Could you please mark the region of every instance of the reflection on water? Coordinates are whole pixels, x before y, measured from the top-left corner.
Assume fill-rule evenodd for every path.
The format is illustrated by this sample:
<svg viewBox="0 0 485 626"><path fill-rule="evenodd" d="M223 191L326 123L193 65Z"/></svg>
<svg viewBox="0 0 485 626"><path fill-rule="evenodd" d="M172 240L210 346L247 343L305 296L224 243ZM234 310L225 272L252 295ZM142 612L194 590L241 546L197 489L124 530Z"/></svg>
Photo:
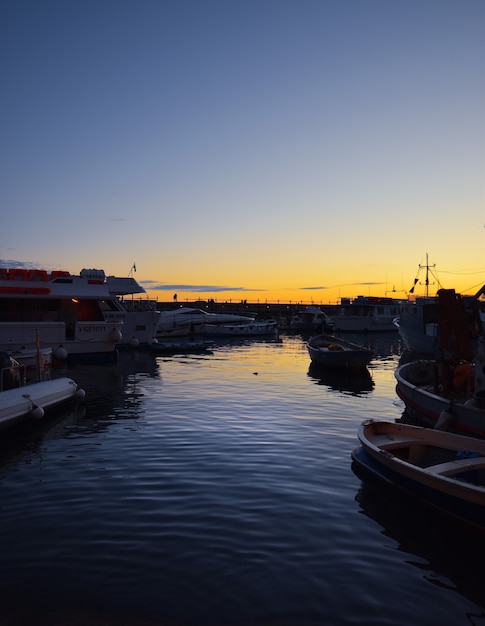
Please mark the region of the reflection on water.
<svg viewBox="0 0 485 626"><path fill-rule="evenodd" d="M64 438L69 429L74 427L77 423L82 421L86 414L86 409L81 402L66 407L62 407L50 412L46 418L41 420L34 420L20 423L8 431L3 432L3 441L0 447L0 475L8 470L9 464L16 462L25 455L36 454L43 442L49 439Z"/></svg>
<svg viewBox="0 0 485 626"><path fill-rule="evenodd" d="M419 569L428 583L459 593L478 605L483 604L483 577L476 574L482 570L485 557L485 545L482 532L456 520L447 517L413 498L405 496L399 491L368 475L353 464L351 469L364 481L356 496L363 513L382 527L382 533L395 541L399 550L407 555L406 562ZM485 621L485 611L477 610L473 617Z"/></svg>
<svg viewBox="0 0 485 626"><path fill-rule="evenodd" d="M260 344L273 344L277 343L281 344L283 341L281 337L277 335L269 335L271 336L251 337L228 337L212 338L210 341L212 347L228 347L228 348L240 346L248 346Z"/></svg>
<svg viewBox="0 0 485 626"><path fill-rule="evenodd" d="M327 368L323 368L311 362L308 372L309 376L314 379L317 384L326 386L334 390L344 392L349 392L356 395L372 391L374 387L374 383L371 374L367 368L362 368L361 370L355 371L345 369L339 370L334 370Z"/></svg>
<svg viewBox="0 0 485 626"><path fill-rule="evenodd" d="M54 373L55 377L69 376L75 380L79 387L83 388L86 393L85 404L89 409L90 414L101 415L105 417L136 417L142 408L144 393L144 380L160 378L159 366L155 357L147 351L136 351L124 350L119 352L116 363L104 364L76 364L55 368Z"/></svg>
<svg viewBox="0 0 485 626"><path fill-rule="evenodd" d="M307 626L392 623L401 626L464 622L465 614L481 614L476 581L465 570L477 562L463 544L460 554L431 537L421 545L418 513L407 520L405 506L393 517L394 506L380 490L370 493L351 470L350 452L357 442L357 425L368 416L395 421L399 416L393 374L398 358L391 346L373 360L364 379L326 378L313 371L303 338L283 335L279 341L238 341L215 346L211 354L161 356L143 352L121 352L115 365L78 365L56 371L56 376L70 375L87 393L79 405L44 421L31 423L0 441L0 485L2 490L0 550L4 575L0 589L3 624L69 624L74 615L81 624L162 624L181 626ZM29 614L8 623L7 615L17 617L29 598ZM48 622L53 610L63 616Z"/></svg>

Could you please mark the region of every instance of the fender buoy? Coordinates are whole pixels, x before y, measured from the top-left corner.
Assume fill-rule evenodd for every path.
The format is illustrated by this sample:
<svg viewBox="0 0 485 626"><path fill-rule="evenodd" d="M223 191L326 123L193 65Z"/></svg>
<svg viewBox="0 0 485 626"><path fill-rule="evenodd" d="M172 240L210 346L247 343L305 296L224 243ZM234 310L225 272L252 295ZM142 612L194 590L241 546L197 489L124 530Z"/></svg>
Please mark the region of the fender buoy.
<svg viewBox="0 0 485 626"><path fill-rule="evenodd" d="M42 407L35 405L32 406L31 413L32 417L36 419L41 419L43 418L45 413Z"/></svg>
<svg viewBox="0 0 485 626"><path fill-rule="evenodd" d="M59 361L64 361L66 360L68 356L68 352L64 346L61 345L55 348L53 353L55 358Z"/></svg>
<svg viewBox="0 0 485 626"><path fill-rule="evenodd" d="M118 343L121 342L122 338L122 334L119 329L114 328L111 332L109 336L109 340L114 343Z"/></svg>

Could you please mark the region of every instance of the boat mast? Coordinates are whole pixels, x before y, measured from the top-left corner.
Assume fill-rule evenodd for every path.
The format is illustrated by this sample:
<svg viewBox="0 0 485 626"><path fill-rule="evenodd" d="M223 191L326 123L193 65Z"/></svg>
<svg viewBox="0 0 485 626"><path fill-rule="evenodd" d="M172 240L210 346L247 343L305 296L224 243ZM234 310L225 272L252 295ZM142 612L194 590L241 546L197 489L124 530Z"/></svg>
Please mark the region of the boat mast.
<svg viewBox="0 0 485 626"><path fill-rule="evenodd" d="M412 287L408 293L414 293L415 287L419 280L418 278L420 270L424 269L426 270L425 275L425 296L428 297L429 295L429 272L435 268L435 265L431 266L429 264L428 257L428 253L426 253L426 265L418 265L418 273L415 279L414 278L414 283ZM431 271L432 275L436 278L436 275ZM438 284L439 286L439 279Z"/></svg>
<svg viewBox="0 0 485 626"><path fill-rule="evenodd" d="M427 298L429 295L429 268L428 257L428 253L426 253L426 265L425 284L425 294Z"/></svg>
<svg viewBox="0 0 485 626"><path fill-rule="evenodd" d="M429 270L436 267L435 266L435 265L431 266L429 265L428 258L428 253L426 253L426 265L424 266L419 265L419 269L421 270L421 269L425 268L426 271L425 276L425 296L428 297L429 295Z"/></svg>

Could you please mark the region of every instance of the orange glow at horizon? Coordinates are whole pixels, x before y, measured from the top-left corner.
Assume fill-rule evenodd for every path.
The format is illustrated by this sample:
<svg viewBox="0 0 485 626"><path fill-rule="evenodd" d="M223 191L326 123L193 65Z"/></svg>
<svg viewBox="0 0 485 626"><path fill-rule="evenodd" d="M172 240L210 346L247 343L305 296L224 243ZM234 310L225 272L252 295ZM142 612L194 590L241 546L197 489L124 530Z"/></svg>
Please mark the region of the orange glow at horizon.
<svg viewBox="0 0 485 626"><path fill-rule="evenodd" d="M146 290L150 298L163 302L176 302L180 304L188 302L213 300L217 303L229 302L236 303L243 301L250 303L265 304L276 304L281 303L285 304L324 305L338 304L343 297L352 299L358 296L371 297L384 297L402 300L413 300L417 297L425 295L425 285L419 281L413 294L406 290L380 284L340 286L332 288L318 289L294 289L288 288L261 290L220 290L216 291L166 290ZM462 281L456 281L452 284L441 285L444 289L453 289L463 295L474 295L479 289L482 283L470 288L469 282ZM433 297L441 286L433 283L428 286L429 295ZM173 299L176 293L177 299Z"/></svg>

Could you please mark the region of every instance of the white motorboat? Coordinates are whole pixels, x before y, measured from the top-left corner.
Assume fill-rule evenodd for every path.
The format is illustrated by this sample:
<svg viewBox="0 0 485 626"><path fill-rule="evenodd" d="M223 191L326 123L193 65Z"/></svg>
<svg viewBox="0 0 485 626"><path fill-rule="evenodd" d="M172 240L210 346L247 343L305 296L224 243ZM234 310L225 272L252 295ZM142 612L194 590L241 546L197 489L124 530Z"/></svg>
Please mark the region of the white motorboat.
<svg viewBox="0 0 485 626"><path fill-rule="evenodd" d="M298 312L291 316L288 323L285 327L286 330L299 332L301 331L315 334L319 332L331 332L335 329L335 324L330 318L320 307L313 305L309 305L303 310Z"/></svg>
<svg viewBox="0 0 485 626"><path fill-rule="evenodd" d="M205 334L212 337L245 337L268 336L272 336L277 334L279 329L277 320L262 320L242 323L231 323L209 324L205 324Z"/></svg>
<svg viewBox="0 0 485 626"><path fill-rule="evenodd" d="M6 353L0 352L0 429L31 418L38 419L43 417L46 412L60 405L76 398L82 398L85 394L84 390L79 388L75 381L70 378L65 377L26 384L25 365L21 365Z"/></svg>
<svg viewBox="0 0 485 626"><path fill-rule="evenodd" d="M0 349L9 352L26 349L51 348L54 359L61 360L83 357L113 359L116 347L122 339L122 330L126 313L116 297L111 293L102 270L82 270L79 275L73 275L66 271L49 271L37 269L0 268Z"/></svg>
<svg viewBox="0 0 485 626"><path fill-rule="evenodd" d="M45 412L75 398L82 398L84 394L83 390L78 388L74 380L67 377L56 378L26 385L22 387L6 390L0 392L0 429L30 418L38 419L43 417Z"/></svg>
<svg viewBox="0 0 485 626"><path fill-rule="evenodd" d="M186 307L180 307L175 309L161 312L156 335L156 339L164 339L174 336L181 336L202 334L206 325L235 324L254 322L254 317L223 313L215 313L207 312L201 309Z"/></svg>

